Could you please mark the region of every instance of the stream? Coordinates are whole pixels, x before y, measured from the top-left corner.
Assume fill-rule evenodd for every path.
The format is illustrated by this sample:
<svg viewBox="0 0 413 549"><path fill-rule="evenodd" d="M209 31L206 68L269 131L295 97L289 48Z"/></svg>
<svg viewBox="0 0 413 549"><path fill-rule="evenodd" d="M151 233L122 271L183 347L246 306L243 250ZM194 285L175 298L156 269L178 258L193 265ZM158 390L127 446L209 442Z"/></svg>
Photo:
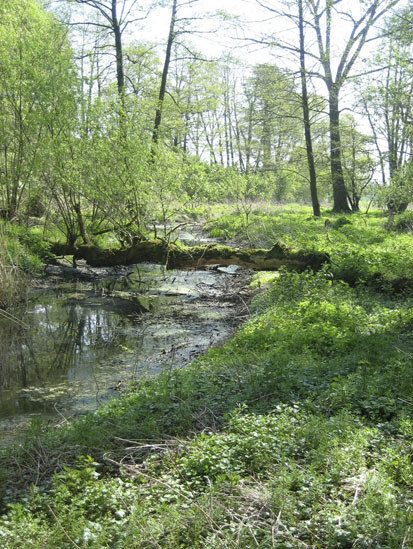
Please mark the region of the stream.
<svg viewBox="0 0 413 549"><path fill-rule="evenodd" d="M159 373L166 369L183 367L210 347L219 344L229 337L248 311L243 295L250 276L250 270L234 266L224 267L215 266L194 270L164 270L160 265L141 264L127 267L93 269L81 264L76 271L64 266L48 266L47 276L36 281L26 304L12 311L14 318L0 317L0 439L2 444L8 444L36 418L57 424L78 414L94 410L101 403L120 394L127 382Z"/></svg>

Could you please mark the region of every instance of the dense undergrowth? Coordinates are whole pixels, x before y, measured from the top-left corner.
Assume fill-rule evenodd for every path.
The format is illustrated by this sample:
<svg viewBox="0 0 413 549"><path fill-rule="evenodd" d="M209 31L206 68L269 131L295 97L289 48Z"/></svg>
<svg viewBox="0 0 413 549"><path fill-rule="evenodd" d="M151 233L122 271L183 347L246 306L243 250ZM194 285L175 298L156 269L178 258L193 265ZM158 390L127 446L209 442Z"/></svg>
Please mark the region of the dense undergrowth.
<svg viewBox="0 0 413 549"><path fill-rule="evenodd" d="M59 429L46 430L37 423L19 445L1 454L4 515L0 520L0 546L8 548L103 547L276 548L406 548L412 545L411 514L413 475L412 369L413 341L412 297L370 284L373 278L358 277L353 287L338 279L338 269L348 265L359 273L364 263L388 276L407 276L410 235L390 232L382 226L384 220L374 215L365 224L361 217L331 217L328 232L324 221L305 219L304 214L267 216L257 230L262 245L274 238L309 246L327 244L335 265L316 274L283 272L252 300L250 319L228 343L198 358L189 368L142 380L121 397Z"/></svg>
<svg viewBox="0 0 413 549"><path fill-rule="evenodd" d="M309 208L297 206L273 207L265 213L260 209L253 210L246 221L245 216L236 211L222 215L209 224L210 236L238 241L256 247L271 247L275 241L280 240L290 246L327 252L332 260L332 272L334 276L353 284L358 283L371 286L379 290L412 288L413 256L411 252L413 221L413 212L408 211L389 220L381 211L375 211L368 214L336 215L325 212L321 218L313 217Z"/></svg>
<svg viewBox="0 0 413 549"><path fill-rule="evenodd" d="M0 309L7 309L11 307L25 296L27 286L29 285L30 276L42 269L44 260L48 259L48 244L44 242L40 233L12 223L0 222Z"/></svg>

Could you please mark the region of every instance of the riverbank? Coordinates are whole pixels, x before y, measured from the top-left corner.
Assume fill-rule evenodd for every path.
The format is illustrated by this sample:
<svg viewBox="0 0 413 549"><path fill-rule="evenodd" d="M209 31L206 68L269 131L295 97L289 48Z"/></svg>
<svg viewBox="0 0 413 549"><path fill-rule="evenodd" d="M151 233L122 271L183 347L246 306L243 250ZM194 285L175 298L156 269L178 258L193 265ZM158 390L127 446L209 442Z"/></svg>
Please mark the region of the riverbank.
<svg viewBox="0 0 413 549"><path fill-rule="evenodd" d="M12 506L0 522L0 539L5 547L223 547L332 547L398 548L411 546L410 506L413 471L411 462L413 435L412 408L413 315L411 294L360 282L349 287L328 268L316 274L283 272L253 300L250 319L229 341L199 357L187 369L165 372L156 378L139 380L122 398L57 429L45 432L36 425L21 446L1 456L5 501L16 501L16 489L36 483L28 498ZM369 235L352 227L341 232L348 240L354 235L353 264L349 248L344 258L355 273L368 264L361 261L356 247ZM387 264L371 264L371 268L403 273L406 255L393 253ZM368 254L382 256L386 233L371 230ZM402 245L392 233L394 250L399 250L409 236L401 235ZM329 231L328 239L337 241L340 234Z"/></svg>

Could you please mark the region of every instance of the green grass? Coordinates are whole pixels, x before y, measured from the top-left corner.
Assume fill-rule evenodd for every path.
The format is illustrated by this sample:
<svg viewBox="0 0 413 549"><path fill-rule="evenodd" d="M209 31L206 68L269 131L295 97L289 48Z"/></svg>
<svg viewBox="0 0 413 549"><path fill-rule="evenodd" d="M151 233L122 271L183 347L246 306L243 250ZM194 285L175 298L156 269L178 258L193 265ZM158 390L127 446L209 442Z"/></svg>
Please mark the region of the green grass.
<svg viewBox="0 0 413 549"><path fill-rule="evenodd" d="M281 241L289 246L326 252L330 255L332 262L331 271L334 276L353 284L366 284L382 291L388 289L409 290L413 288L413 274L412 234L409 222L411 211L396 217L390 223L381 211L375 211L369 214L333 215L328 212L323 212L323 218L313 218L310 208L299 206L291 207L286 211L283 207L274 208L269 214L254 210L249 219L248 232L245 227L245 220L242 215L236 212L219 217L208 224L211 236L237 240L241 243L258 247L271 248L275 241Z"/></svg>
<svg viewBox="0 0 413 549"><path fill-rule="evenodd" d="M276 239L297 247L328 251L333 263L316 274L287 272L258 274L252 286L261 288L251 304L251 317L226 344L200 357L189 367L142 380L119 398L59 429L46 429L38 422L20 443L0 454L0 482L4 513L0 521L0 546L7 548L103 547L170 548L347 548L396 549L412 546L411 502L413 439L412 402L413 388L413 299L405 287L401 296L391 281L412 275L411 229L402 224L387 226L382 214L336 216L315 220L302 207L299 211L254 213L248 235L255 245L270 247ZM226 230L230 238L248 238L235 230L240 217L226 215L214 221L215 230Z"/></svg>
<svg viewBox="0 0 413 549"><path fill-rule="evenodd" d="M411 464L413 424L411 420L413 317L409 301L379 296L363 288L352 288L322 272L316 275L282 272L267 292L259 294L254 301L252 319L223 347L211 350L187 369L140 382L130 393L59 430L44 432L39 426L28 435L24 444L2 456L6 501L17 500L12 489L40 478L42 489L34 489L25 500L12 504L0 523L0 537L5 547L73 547L73 542L80 547L348 547L394 548L409 545L409 506L413 476ZM43 484L66 463L72 467L55 475L52 484ZM76 463L76 455L92 455L91 459ZM113 470L109 464L116 462L125 464Z"/></svg>

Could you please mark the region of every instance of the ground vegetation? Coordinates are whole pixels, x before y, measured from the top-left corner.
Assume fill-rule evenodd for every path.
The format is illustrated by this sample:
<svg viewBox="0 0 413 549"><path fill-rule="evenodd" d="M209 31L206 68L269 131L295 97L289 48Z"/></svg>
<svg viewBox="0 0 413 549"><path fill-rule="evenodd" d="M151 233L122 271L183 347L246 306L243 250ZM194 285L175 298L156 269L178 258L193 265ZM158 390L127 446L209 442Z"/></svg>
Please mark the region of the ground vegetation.
<svg viewBox="0 0 413 549"><path fill-rule="evenodd" d="M202 0L165 3L177 9L166 48L127 36L134 24L145 25L147 10L135 14L136 2L99 1L41 2L34 0L6 0L0 7L0 312L13 323L13 305L24 296L30 279L51 262L127 263L149 259L167 266L194 267L210 262L248 264L258 270L251 288L248 319L228 342L203 354L187 367L141 378L95 412L49 426L37 421L13 446L0 451L0 545L5 548L108 547L159 547L406 548L412 545L411 510L412 462L412 306L413 278L411 190L411 18L408 9L394 10L397 2L373 0L361 3L362 15L352 14L345 2L302 1L298 13L286 13L284 3L259 2L266 11L294 22L300 46L277 43L273 36L255 38L254 43L298 54L297 66L265 61L250 67L228 54L217 60L206 56L189 40ZM179 242L179 230L192 222L219 242L194 249ZM351 29L336 71L332 29L343 23ZM341 114L339 95L357 80L357 113ZM373 32L378 49L360 65L361 52ZM220 11L209 24L233 25L233 17ZM320 76L327 86L327 98L313 83ZM365 73L376 75L374 88ZM308 38L315 31L316 50Z"/></svg>

